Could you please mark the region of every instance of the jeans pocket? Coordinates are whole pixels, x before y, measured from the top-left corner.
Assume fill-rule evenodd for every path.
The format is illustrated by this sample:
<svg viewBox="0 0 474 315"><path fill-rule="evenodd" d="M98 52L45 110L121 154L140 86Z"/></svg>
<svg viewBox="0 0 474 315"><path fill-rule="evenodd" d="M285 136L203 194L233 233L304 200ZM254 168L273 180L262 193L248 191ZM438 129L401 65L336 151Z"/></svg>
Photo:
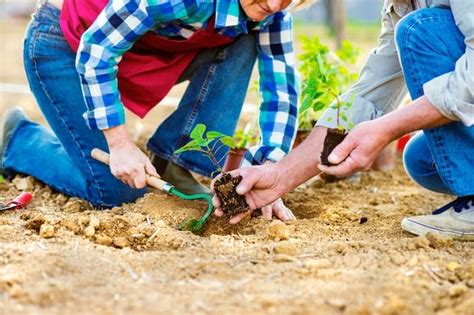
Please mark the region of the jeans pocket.
<svg viewBox="0 0 474 315"><path fill-rule="evenodd" d="M51 25L49 26L44 26L40 27L34 32L30 36L27 40L31 41L30 58L35 59L48 59L55 58L59 57L64 58L65 56L74 54L72 50L65 39L60 29L58 30L56 26Z"/></svg>

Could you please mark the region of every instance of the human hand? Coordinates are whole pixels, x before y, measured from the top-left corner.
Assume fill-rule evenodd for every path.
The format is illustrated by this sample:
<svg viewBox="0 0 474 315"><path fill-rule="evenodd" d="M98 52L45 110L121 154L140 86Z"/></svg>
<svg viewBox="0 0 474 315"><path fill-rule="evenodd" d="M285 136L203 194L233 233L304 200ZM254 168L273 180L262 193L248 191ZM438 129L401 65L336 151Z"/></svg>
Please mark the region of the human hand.
<svg viewBox="0 0 474 315"><path fill-rule="evenodd" d="M269 205L261 207L263 217L271 221L274 215L275 216L282 221L294 220L296 218L291 210L286 206L281 198L280 198L275 201ZM229 221L230 224L236 224L248 216L249 216L258 209L249 209L248 211L239 213L233 216ZM225 213L218 207L214 213L217 217L222 217ZM221 205L218 199L213 199L213 204Z"/></svg>
<svg viewBox="0 0 474 315"><path fill-rule="evenodd" d="M109 153L110 157L109 162L111 172L115 177L131 187L136 189L140 189L146 187L146 174L159 177L154 166L152 164L146 155L138 148L128 136L128 133L124 133L124 129L114 129L124 126L121 126L103 131L109 145Z"/></svg>
<svg viewBox="0 0 474 315"><path fill-rule="evenodd" d="M361 123L354 128L347 136L342 143L337 146L329 156L329 161L336 166L330 166L318 165L319 169L326 174L342 177L348 176L358 171L364 171L369 169L383 148L391 142L392 138L389 133L385 132L388 128L380 123L380 119Z"/></svg>
<svg viewBox="0 0 474 315"><path fill-rule="evenodd" d="M230 223L234 225L258 208L262 208L262 213L266 218L271 219L274 213L280 219L284 221L295 218L291 210L287 208L279 197L284 194L284 187L282 187L282 181L279 180L280 174L277 164L266 164L268 165L248 167L232 171L230 174L234 177L241 175L242 180L236 189L238 194L245 196L250 209L248 212L241 213L231 218ZM213 204L216 209L215 214L222 217L223 212L220 208L220 200L214 195ZM211 184L211 190L213 190L214 182L220 177L216 177Z"/></svg>

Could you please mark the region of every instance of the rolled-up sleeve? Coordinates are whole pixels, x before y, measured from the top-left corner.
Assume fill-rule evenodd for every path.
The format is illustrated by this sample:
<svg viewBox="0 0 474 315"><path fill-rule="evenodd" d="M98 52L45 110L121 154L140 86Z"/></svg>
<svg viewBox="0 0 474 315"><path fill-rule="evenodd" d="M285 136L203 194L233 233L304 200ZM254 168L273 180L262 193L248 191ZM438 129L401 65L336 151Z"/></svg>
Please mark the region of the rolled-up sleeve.
<svg viewBox="0 0 474 315"><path fill-rule="evenodd" d="M359 80L346 92L341 97L342 100L352 102L352 108L341 108L350 119L339 122L344 128L348 129L351 121L355 125L361 122L374 119L396 109L406 95L407 91L397 52L394 34L394 24L390 15L391 8L385 5L382 12L382 28L377 47L371 51L360 73ZM333 105L329 107L318 121L316 125L331 128L337 128L336 115L336 110Z"/></svg>
<svg viewBox="0 0 474 315"><path fill-rule="evenodd" d="M445 74L435 78L424 84L424 91L425 95L433 105L441 112L443 116L456 121L460 121L468 127L474 125L474 1L451 1L451 9L457 26L465 37L466 51L464 55L457 60L454 71Z"/></svg>

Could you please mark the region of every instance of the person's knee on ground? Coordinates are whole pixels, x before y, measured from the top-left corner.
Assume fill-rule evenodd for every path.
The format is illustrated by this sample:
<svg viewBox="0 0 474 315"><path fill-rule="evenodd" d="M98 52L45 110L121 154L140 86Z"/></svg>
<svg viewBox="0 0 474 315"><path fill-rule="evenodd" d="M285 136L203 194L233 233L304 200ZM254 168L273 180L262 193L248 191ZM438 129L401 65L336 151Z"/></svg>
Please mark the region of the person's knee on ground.
<svg viewBox="0 0 474 315"><path fill-rule="evenodd" d="M419 132L407 143L403 155L403 161L405 169L409 176L418 184L430 190L442 193L452 193L446 187L439 174L430 150L428 144L427 140L423 132Z"/></svg>

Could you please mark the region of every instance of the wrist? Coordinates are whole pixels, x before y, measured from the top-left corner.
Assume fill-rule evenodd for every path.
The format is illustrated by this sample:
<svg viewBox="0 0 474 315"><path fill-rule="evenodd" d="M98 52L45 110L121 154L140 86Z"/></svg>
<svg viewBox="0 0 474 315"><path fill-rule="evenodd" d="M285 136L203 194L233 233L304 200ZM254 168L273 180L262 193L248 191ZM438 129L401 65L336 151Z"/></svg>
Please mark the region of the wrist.
<svg viewBox="0 0 474 315"><path fill-rule="evenodd" d="M118 148L119 148L133 144L133 142L129 134L124 125L120 125L112 128L103 130L103 133L106 139L109 149L112 150Z"/></svg>
<svg viewBox="0 0 474 315"><path fill-rule="evenodd" d="M366 122L372 125L372 130L379 131L381 136L384 143L387 144L400 137L405 134L400 130L399 126L400 126L398 122L393 120L388 117L381 117L381 118Z"/></svg>
<svg viewBox="0 0 474 315"><path fill-rule="evenodd" d="M286 166L280 161L281 162L273 163L269 166L270 170L270 174L275 178L276 185L275 186L275 191L279 197L280 197L287 193L292 189L288 186L289 182L288 174Z"/></svg>

